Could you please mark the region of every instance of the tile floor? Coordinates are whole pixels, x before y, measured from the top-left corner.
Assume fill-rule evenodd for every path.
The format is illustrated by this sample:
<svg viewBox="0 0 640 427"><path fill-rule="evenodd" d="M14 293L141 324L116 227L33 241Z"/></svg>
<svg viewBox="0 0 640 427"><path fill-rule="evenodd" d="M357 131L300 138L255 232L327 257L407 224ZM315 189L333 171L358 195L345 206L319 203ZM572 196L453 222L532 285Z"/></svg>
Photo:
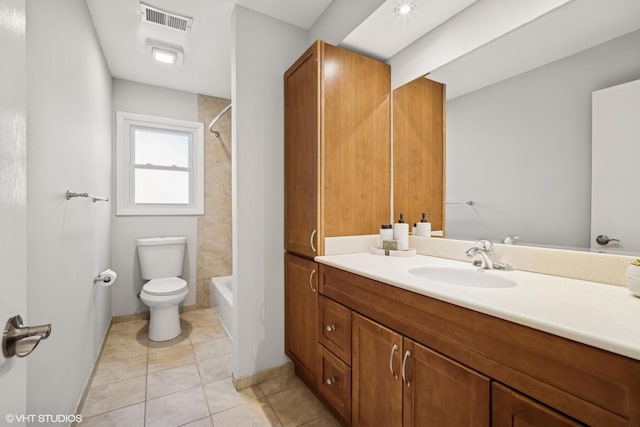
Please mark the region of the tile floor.
<svg viewBox="0 0 640 427"><path fill-rule="evenodd" d="M302 382L294 376L279 377L247 389L236 391L231 381L231 343L217 317L211 309L181 313L183 333L178 338L162 344L147 340L147 321L137 320L113 324L109 333L92 383L80 413L84 417L80 427L106 426L141 427L167 426L214 427L277 426L335 427L339 425Z"/></svg>

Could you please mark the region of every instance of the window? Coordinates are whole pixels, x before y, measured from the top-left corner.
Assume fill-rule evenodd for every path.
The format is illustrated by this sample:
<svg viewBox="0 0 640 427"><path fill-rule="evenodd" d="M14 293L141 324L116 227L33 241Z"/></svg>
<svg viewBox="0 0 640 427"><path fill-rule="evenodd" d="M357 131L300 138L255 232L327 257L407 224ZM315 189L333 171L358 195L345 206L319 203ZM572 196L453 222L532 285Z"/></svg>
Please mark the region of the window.
<svg viewBox="0 0 640 427"><path fill-rule="evenodd" d="M118 111L116 115L117 140L116 145L116 188L117 198L116 215L196 215L204 213L204 146L203 123L172 119Z"/></svg>

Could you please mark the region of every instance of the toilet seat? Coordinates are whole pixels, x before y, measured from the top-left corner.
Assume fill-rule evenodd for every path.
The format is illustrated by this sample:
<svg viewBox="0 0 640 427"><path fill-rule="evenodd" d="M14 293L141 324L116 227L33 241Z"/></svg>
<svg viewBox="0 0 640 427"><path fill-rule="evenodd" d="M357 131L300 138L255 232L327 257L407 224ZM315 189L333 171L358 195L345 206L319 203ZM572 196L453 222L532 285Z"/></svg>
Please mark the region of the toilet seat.
<svg viewBox="0 0 640 427"><path fill-rule="evenodd" d="M170 277L166 278L152 279L143 286L143 292L149 295L159 296L179 294L187 288L187 282L179 277Z"/></svg>

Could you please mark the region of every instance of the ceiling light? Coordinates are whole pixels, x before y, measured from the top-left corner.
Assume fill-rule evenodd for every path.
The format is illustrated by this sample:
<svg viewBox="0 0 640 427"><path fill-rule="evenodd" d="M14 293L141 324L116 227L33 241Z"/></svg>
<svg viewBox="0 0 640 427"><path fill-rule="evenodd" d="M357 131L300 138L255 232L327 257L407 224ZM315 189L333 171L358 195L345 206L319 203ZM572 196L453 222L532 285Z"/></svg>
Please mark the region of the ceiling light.
<svg viewBox="0 0 640 427"><path fill-rule="evenodd" d="M159 41L150 39L146 39L145 46L146 53L151 55L154 60L163 63L181 66L184 56L184 50L179 46L172 45Z"/></svg>
<svg viewBox="0 0 640 427"><path fill-rule="evenodd" d="M152 53L153 57L156 61L169 64L173 64L176 62L177 56L176 52L166 50L156 47L152 47Z"/></svg>
<svg viewBox="0 0 640 427"><path fill-rule="evenodd" d="M398 15L406 15L410 13L415 7L415 3L411 2L406 2L397 6L394 10Z"/></svg>

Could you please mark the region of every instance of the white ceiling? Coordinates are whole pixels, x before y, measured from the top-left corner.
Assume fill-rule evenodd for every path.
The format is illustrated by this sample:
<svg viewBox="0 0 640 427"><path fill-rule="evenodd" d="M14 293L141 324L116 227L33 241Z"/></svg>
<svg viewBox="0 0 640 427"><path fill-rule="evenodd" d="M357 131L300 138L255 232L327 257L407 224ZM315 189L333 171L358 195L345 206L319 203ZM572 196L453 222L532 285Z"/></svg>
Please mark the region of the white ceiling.
<svg viewBox="0 0 640 427"><path fill-rule="evenodd" d="M141 22L138 0L86 0L110 70L114 77L183 91L227 98L231 97L231 13L237 4L308 30L327 8L332 8L332 13L340 13L340 7L364 7L364 1L356 0L274 0L145 0L146 3L164 10L193 18L192 31L185 33ZM459 95L515 74L531 69L580 50L608 40L640 26L640 2L636 0L617 0L613 2L598 0L575 0L562 7L496 40L434 71L431 76L447 82L449 95ZM417 6L410 15L401 20L393 11L401 0L387 0L377 9L356 26L340 45L348 46L378 58L386 59L406 47L424 40L423 34L435 29L427 37L449 27L460 17L478 6L493 6L499 10L502 1L512 8L525 7L529 0L519 0L522 4L509 0L412 0ZM147 38L183 47L185 59L180 67L155 62L145 50L145 42ZM445 42L435 37L440 50L451 47ZM480 56L481 51L494 49L493 57ZM490 26L496 24L491 19L473 25ZM515 39L522 31L527 35L522 38ZM493 18L504 20L508 17L501 15ZM512 52L505 55L504 45ZM406 50L393 58L401 57Z"/></svg>
<svg viewBox="0 0 640 427"><path fill-rule="evenodd" d="M400 0L387 0L382 5L347 36L340 45L381 60L388 59L423 35L440 25L478 0L412 0L415 7L408 15L400 15L395 12Z"/></svg>

